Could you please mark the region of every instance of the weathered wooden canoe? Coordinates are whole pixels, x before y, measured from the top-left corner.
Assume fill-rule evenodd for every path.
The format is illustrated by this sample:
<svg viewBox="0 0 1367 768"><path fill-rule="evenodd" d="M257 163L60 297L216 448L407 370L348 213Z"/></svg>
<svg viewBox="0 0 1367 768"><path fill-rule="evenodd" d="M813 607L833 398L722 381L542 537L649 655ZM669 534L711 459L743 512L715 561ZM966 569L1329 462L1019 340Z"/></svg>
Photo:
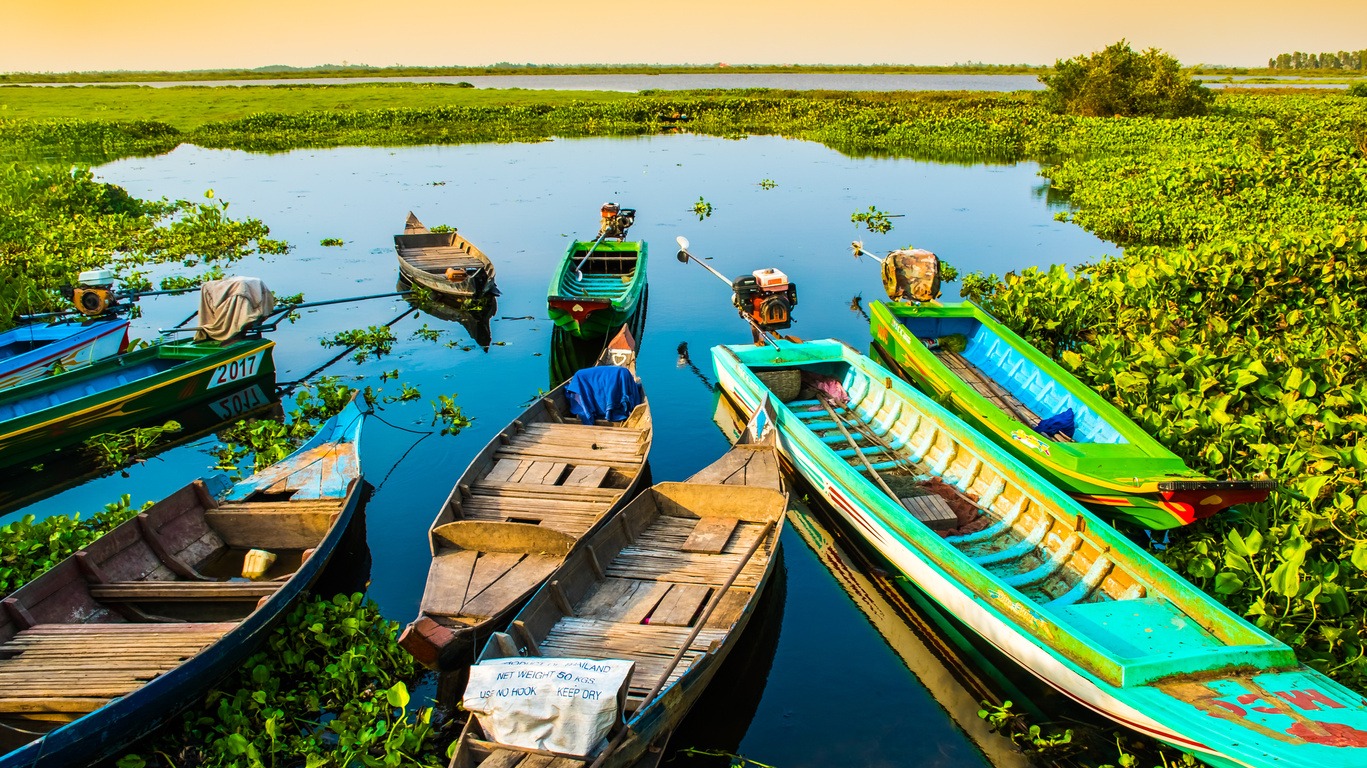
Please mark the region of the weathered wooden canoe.
<svg viewBox="0 0 1367 768"><path fill-rule="evenodd" d="M598 753L577 757L490 742L472 717L449 766L453 768L532 766L616 768L658 761L671 734L706 687L744 631L774 568L788 501L770 422L761 404L760 418L736 447L684 483L659 483L641 494L564 562L514 619L508 634L496 633L482 652L481 660L520 656L629 660L636 663L627 690L625 720Z"/></svg>
<svg viewBox="0 0 1367 768"><path fill-rule="evenodd" d="M483 296L494 288L495 270L492 261L479 249L455 231L432 233L410 212L407 219L404 233L394 237L396 251L401 275L412 284L421 286L441 296L459 299L467 299Z"/></svg>
<svg viewBox="0 0 1367 768"><path fill-rule="evenodd" d="M1114 406L974 304L918 305L873 302L871 316L873 344L883 363L944 403L961 418L1075 498L1101 514L1156 529L1176 527L1209 516L1232 505L1264 500L1275 485L1273 481L1218 481L1193 470ZM1058 433L1046 436L1034 430L1041 420L1071 409L1077 428L1072 439ZM968 344L962 352L951 351L935 341L960 334Z"/></svg>
<svg viewBox="0 0 1367 768"><path fill-rule="evenodd" d="M781 342L775 347L717 347L712 351L721 388L744 408L753 408L769 390L761 380L807 372L803 391L777 409L782 454L872 547L946 610L1036 676L1088 708L1218 766L1359 766L1367 764L1367 700L1297 662L1293 650L1263 633L1181 578L997 445L863 355L837 341ZM916 484L930 482L967 525L941 534L922 522L923 505L892 498L880 484Z"/></svg>
<svg viewBox="0 0 1367 768"><path fill-rule="evenodd" d="M85 322L30 323L0 333L0 391L41 379L56 373L72 371L126 351L128 321L123 319L105 319Z"/></svg>
<svg viewBox="0 0 1367 768"><path fill-rule="evenodd" d="M550 319L559 327L576 336L604 336L631 319L646 289L648 248L646 243L637 241L603 241L598 243L574 241L570 244L551 281L548 293L548 308Z"/></svg>
<svg viewBox="0 0 1367 768"><path fill-rule="evenodd" d="M110 756L188 706L197 703L205 689L239 666L267 636L271 626L318 578L355 514L363 487L356 445L364 417L353 402L291 456L233 486L223 477L193 482L115 529L3 600L0 628L0 735L41 734L0 757L2 768L82 765ZM259 580L240 578L247 552L264 548L278 557ZM227 490L214 495L211 485Z"/></svg>
<svg viewBox="0 0 1367 768"><path fill-rule="evenodd" d="M398 642L429 669L449 670L468 665L489 633L500 629L582 539L639 492L652 439L652 425L648 402L641 402L623 422L585 426L571 416L566 384L541 397L492 440L461 474L430 528L431 564L418 618L407 627ZM598 363L634 369L635 345L624 329Z"/></svg>
<svg viewBox="0 0 1367 768"><path fill-rule="evenodd" d="M36 460L53 450L79 442L97 434L125 429L193 404L209 401L274 377L273 340L249 339L220 345L216 342L185 342L161 344L117 356L77 370L35 381L0 393L0 468Z"/></svg>

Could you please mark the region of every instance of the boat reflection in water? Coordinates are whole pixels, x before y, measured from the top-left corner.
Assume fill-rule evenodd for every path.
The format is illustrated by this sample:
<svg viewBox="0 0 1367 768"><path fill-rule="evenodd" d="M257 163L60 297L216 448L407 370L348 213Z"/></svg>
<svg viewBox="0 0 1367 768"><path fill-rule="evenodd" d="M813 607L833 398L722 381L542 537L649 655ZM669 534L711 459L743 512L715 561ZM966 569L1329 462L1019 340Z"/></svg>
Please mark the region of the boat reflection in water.
<svg viewBox="0 0 1367 768"><path fill-rule="evenodd" d="M240 419L249 418L282 418L283 414L273 376L232 392L137 425L141 427L159 426L173 420L181 425L179 432L167 433L144 453L137 456L139 461L151 458L165 451L197 440ZM115 472L101 462L93 451L78 445L62 449L34 465L17 466L0 470L0 515L13 511L95 478ZM32 470L35 465L42 465L39 471Z"/></svg>
<svg viewBox="0 0 1367 768"><path fill-rule="evenodd" d="M614 328L608 335L579 338L557 326L552 329L549 359L549 388L554 389L569 380L577 371L594 365L618 329ZM648 297L648 288L635 310L626 323L639 349L642 345L645 331Z"/></svg>
<svg viewBox="0 0 1367 768"><path fill-rule="evenodd" d="M497 297L491 293L474 299L460 300L447 297L433 297L425 301L418 301L411 295L406 298L411 305L422 312L444 321L455 322L461 325L474 343L487 353L492 342L491 321L497 310ZM411 284L401 279L396 286L396 290L404 291L412 288Z"/></svg>

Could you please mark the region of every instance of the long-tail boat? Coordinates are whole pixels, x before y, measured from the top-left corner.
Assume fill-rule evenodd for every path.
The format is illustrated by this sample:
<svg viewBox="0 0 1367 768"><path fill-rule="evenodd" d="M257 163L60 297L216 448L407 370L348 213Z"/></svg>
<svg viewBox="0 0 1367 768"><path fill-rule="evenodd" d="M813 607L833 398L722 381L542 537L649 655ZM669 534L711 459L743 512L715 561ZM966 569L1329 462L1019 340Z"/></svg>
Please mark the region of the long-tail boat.
<svg viewBox="0 0 1367 768"><path fill-rule="evenodd" d="M1230 506L1264 500L1276 483L1268 480L1216 480L1193 470L1113 405L973 303L942 305L873 302L870 315L874 349L888 367L947 405L954 413L1092 510L1152 529L1174 528L1212 515ZM1074 427L1072 433L1036 431L1044 420L1071 411Z"/></svg>
<svg viewBox="0 0 1367 768"><path fill-rule="evenodd" d="M35 460L52 451L81 441L97 434L125 429L185 407L234 394L245 386L274 377L273 341L257 338L219 343L214 341L165 343L114 357L77 370L41 379L0 393L0 468Z"/></svg>
<svg viewBox="0 0 1367 768"><path fill-rule="evenodd" d="M548 291L548 313L555 325L578 337L605 336L631 319L646 292L648 248L646 242L625 240L626 231L634 221L634 210L607 205L603 212L603 223L596 241L571 241L553 276Z"/></svg>
<svg viewBox="0 0 1367 768"><path fill-rule="evenodd" d="M491 440L459 477L428 531L432 560L418 616L402 633L399 643L426 667L446 671L470 664L483 641L500 629L575 547L579 541L629 501L640 489L653 434L649 403L643 398L622 421L584 424L570 413L573 379L536 401ZM624 327L604 351L598 363L634 370L636 344Z"/></svg>
<svg viewBox="0 0 1367 768"><path fill-rule="evenodd" d="M1367 699L1299 663L1292 649L1249 624L1176 574L1017 459L886 369L838 341L801 342L778 341L775 346L718 346L712 351L720 386L741 408L752 409L777 386L787 400L776 407L782 454L865 541L938 604L1037 677L1089 709L1217 766L1367 766Z"/></svg>
<svg viewBox="0 0 1367 768"><path fill-rule="evenodd" d="M267 636L273 623L316 581L355 515L364 488L357 448L364 416L353 401L292 455L234 485L222 476L193 482L120 525L0 602L0 743L22 743L0 756L0 768L83 765L109 757L194 702L225 674L237 669Z"/></svg>
<svg viewBox="0 0 1367 768"><path fill-rule="evenodd" d="M635 663L626 691L624 719L594 754L572 755L493 742L475 717L470 720L450 764L451 768L552 764L558 768L617 768L658 762L670 735L690 709L743 633L773 571L788 500L774 444L772 412L762 404L740 444L685 482L659 483L641 494L551 574L550 580L513 619L509 633L495 633L483 651L481 661L510 657L629 660Z"/></svg>
<svg viewBox="0 0 1367 768"><path fill-rule="evenodd" d="M394 241L401 275L412 284L422 286L443 297L458 299L469 299L482 296L494 288L495 270L493 263L479 248L455 231L432 232L410 211L402 234L394 235Z"/></svg>
<svg viewBox="0 0 1367 768"><path fill-rule="evenodd" d="M57 373L72 371L126 351L128 323L127 319L101 319L83 322L29 323L0 332L0 392Z"/></svg>

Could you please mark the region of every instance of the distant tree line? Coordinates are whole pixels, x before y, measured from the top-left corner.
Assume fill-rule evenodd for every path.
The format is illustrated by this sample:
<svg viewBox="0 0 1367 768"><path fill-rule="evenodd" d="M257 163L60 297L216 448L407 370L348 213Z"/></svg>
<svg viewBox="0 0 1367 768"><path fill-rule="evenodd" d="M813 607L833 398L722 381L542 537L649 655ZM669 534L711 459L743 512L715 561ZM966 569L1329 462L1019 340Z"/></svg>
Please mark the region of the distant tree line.
<svg viewBox="0 0 1367 768"><path fill-rule="evenodd" d="M1319 54L1302 52L1284 53L1269 59L1268 67L1274 69L1325 69L1361 71L1367 69L1367 49L1355 51L1324 52Z"/></svg>

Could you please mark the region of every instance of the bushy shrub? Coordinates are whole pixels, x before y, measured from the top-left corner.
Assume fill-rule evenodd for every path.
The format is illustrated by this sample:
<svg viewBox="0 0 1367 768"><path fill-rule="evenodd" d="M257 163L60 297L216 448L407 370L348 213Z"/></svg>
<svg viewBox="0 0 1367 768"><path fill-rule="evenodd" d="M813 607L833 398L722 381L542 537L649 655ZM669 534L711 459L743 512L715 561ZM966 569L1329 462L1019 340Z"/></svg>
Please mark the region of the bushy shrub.
<svg viewBox="0 0 1367 768"><path fill-rule="evenodd" d="M1056 62L1053 74L1041 75L1039 79L1048 88L1042 98L1048 107L1055 112L1091 117L1128 116L1180 117L1204 114L1214 99L1214 93L1183 73L1177 60L1157 49L1151 48L1141 53L1134 51L1124 39L1099 52Z"/></svg>
<svg viewBox="0 0 1367 768"><path fill-rule="evenodd" d="M1350 86L1348 90L1348 95L1358 97L1367 97L1367 82L1359 82Z"/></svg>

